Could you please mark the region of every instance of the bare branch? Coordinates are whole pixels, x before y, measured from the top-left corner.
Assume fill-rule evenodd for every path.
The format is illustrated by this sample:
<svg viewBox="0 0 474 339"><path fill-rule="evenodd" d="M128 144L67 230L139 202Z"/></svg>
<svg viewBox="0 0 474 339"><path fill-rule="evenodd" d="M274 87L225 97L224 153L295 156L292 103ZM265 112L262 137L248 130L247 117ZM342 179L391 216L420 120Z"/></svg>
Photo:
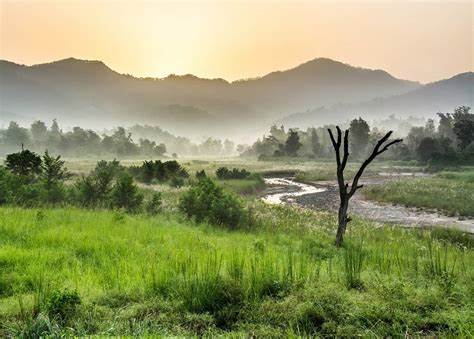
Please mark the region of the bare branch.
<svg viewBox="0 0 474 339"><path fill-rule="evenodd" d="M336 155L337 166L339 170L339 168L341 164L340 155L341 135L341 131L339 127L336 127L338 135L337 136L337 141L336 141L332 132L331 129L328 129L328 130Z"/></svg>
<svg viewBox="0 0 474 339"><path fill-rule="evenodd" d="M344 170L349 156L349 144L348 140L349 130L347 129L346 131L345 129L344 140L343 159L341 164L342 170Z"/></svg>
<svg viewBox="0 0 474 339"><path fill-rule="evenodd" d="M404 140L400 139L396 139L390 142L386 145L380 150L380 148L389 138L392 135L393 131L390 131L378 141L373 150L371 154L363 163L354 177L349 194L349 197L353 195L357 189L359 180L363 173L365 169L376 157L387 150L391 146Z"/></svg>
<svg viewBox="0 0 474 339"><path fill-rule="evenodd" d="M334 138L333 134L330 128L327 129L330 136L331 142L334 148L336 148L336 142Z"/></svg>
<svg viewBox="0 0 474 339"><path fill-rule="evenodd" d="M386 145L384 147L382 150L378 151L378 155L383 153L383 152L387 151L389 147L397 143L399 143L403 141L403 139L396 139L392 141Z"/></svg>

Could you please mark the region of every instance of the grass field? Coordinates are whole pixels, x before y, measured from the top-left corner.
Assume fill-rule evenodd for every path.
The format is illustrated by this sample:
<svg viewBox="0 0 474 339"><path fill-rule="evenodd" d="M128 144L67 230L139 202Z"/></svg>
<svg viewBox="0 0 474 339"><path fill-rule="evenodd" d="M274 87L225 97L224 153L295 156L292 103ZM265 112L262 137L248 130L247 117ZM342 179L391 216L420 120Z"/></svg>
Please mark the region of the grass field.
<svg viewBox="0 0 474 339"><path fill-rule="evenodd" d="M111 211L89 211L77 209L25 209L0 207L0 336L69 335L217 335L286 337L296 335L357 336L430 335L473 336L473 263L472 238L455 232L406 230L388 226L380 228L357 218L351 223L345 248L337 249L333 246L335 220L333 215L277 206L267 206L254 202L255 220L252 229L231 232L204 224L196 224L169 210L157 216L129 215ZM77 291L77 297L71 297L71 291Z"/></svg>
<svg viewBox="0 0 474 339"><path fill-rule="evenodd" d="M422 208L436 209L449 215L456 215L474 217L474 170L460 172L441 172L433 177L414 180L397 181L388 183L384 185L371 186L366 189L365 194L368 198L380 201L393 203Z"/></svg>

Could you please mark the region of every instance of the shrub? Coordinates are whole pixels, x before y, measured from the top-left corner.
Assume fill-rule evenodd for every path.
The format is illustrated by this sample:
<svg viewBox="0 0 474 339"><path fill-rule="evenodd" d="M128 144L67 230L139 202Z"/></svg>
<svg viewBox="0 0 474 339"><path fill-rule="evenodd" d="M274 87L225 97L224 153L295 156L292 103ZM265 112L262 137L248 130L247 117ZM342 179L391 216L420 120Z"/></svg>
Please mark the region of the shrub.
<svg viewBox="0 0 474 339"><path fill-rule="evenodd" d="M155 175L155 170L154 166L153 161L144 161L141 168L141 178L144 183L150 183L153 179Z"/></svg>
<svg viewBox="0 0 474 339"><path fill-rule="evenodd" d="M83 206L95 206L98 200L98 196L96 184L93 176L89 175L90 176L83 176L77 180L74 186L73 199L78 203Z"/></svg>
<svg viewBox="0 0 474 339"><path fill-rule="evenodd" d="M4 168L5 167L0 166L0 205L5 204L11 201L12 197L12 193L10 188L12 179L12 174Z"/></svg>
<svg viewBox="0 0 474 339"><path fill-rule="evenodd" d="M179 188L183 186L184 186L185 183L183 178L179 177L172 177L170 184L172 187Z"/></svg>
<svg viewBox="0 0 474 339"><path fill-rule="evenodd" d="M196 171L195 177L198 179L204 178L207 177L207 176L204 170L200 170L202 171Z"/></svg>
<svg viewBox="0 0 474 339"><path fill-rule="evenodd" d="M126 210L131 212L136 211L140 208L143 200L143 195L139 191L137 186L133 182L133 178L129 174L123 173L117 180L111 191L111 206L114 208L123 208Z"/></svg>
<svg viewBox="0 0 474 339"><path fill-rule="evenodd" d="M151 215L156 215L161 209L162 201L162 197L161 192L157 192L153 194L151 198L147 203L145 207L147 213Z"/></svg>
<svg viewBox="0 0 474 339"><path fill-rule="evenodd" d="M230 170L226 167L221 167L216 170L216 176L220 179L244 179L250 176L250 172L244 169L240 169L234 168Z"/></svg>
<svg viewBox="0 0 474 339"><path fill-rule="evenodd" d="M98 162L95 168L91 174L95 183L97 199L102 200L110 193L113 180L124 170L118 161L114 159L114 160L109 162L102 160Z"/></svg>
<svg viewBox="0 0 474 339"><path fill-rule="evenodd" d="M181 178L185 178L189 177L187 171L175 160L163 162L159 160L154 161L144 161L141 166L133 166L129 168L129 173L133 175L136 179L145 183L151 183L155 179L161 182L172 180L177 177Z"/></svg>
<svg viewBox="0 0 474 339"><path fill-rule="evenodd" d="M79 294L75 291L70 291L66 289L62 291L58 290L53 291L49 297L47 301L46 309L49 317L63 324L66 323L76 314L77 306L81 304L81 300Z"/></svg>
<svg viewBox="0 0 474 339"><path fill-rule="evenodd" d="M88 207L103 205L109 200L114 180L123 170L123 169L120 165L119 161L115 160L108 162L103 160L98 162L94 170L87 176L82 177L75 183L72 196L74 201L83 206L90 206Z"/></svg>
<svg viewBox="0 0 474 339"><path fill-rule="evenodd" d="M217 185L209 178L204 178L192 184L191 188L184 194L180 200L179 209L189 217L194 217L196 221L201 222L206 220L212 223L220 225L225 225L231 228L236 228L242 224L245 218L245 210L241 202L237 197L230 193L224 192L222 188Z"/></svg>

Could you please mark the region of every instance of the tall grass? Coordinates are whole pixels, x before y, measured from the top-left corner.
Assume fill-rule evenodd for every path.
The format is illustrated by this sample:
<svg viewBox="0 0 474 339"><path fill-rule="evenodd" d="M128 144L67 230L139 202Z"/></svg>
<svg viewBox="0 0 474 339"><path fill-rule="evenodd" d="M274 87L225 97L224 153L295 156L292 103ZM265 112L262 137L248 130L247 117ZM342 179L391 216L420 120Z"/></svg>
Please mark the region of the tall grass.
<svg viewBox="0 0 474 339"><path fill-rule="evenodd" d="M412 180L397 181L388 183L383 185L375 185L366 189L364 193L368 198L385 202L389 202L409 206L439 210L448 215L456 215L474 217L474 171L458 173L452 172L443 172L435 177Z"/></svg>
<svg viewBox="0 0 474 339"><path fill-rule="evenodd" d="M363 288L363 283L361 279L361 274L363 267L365 257L365 253L363 247L363 243L362 242L355 244L346 244L344 255L344 272L345 280L347 288Z"/></svg>
<svg viewBox="0 0 474 339"><path fill-rule="evenodd" d="M354 335L395 336L400 328L410 334L457 335L471 333L472 329L469 324L470 285L474 276L471 262L473 258L472 250L432 236L430 232L420 232L387 227L374 229L372 225L356 218L348 231L346 248L336 249L333 245L335 219L333 215L284 207L255 204L256 229L249 231L227 231L204 224L193 224L173 212L152 217L145 215L129 215L108 211L88 211L76 209L34 209L0 208L0 335L7 336L120 334L137 335L232 335L285 336L290 334L335 336ZM43 305L50 303L52 290L76 290L82 301L66 326L49 316ZM391 285L398 286L390 291L400 296L388 298L384 288ZM385 307L393 309L397 316L389 318L382 312ZM456 296L454 300L447 303L445 295Z"/></svg>

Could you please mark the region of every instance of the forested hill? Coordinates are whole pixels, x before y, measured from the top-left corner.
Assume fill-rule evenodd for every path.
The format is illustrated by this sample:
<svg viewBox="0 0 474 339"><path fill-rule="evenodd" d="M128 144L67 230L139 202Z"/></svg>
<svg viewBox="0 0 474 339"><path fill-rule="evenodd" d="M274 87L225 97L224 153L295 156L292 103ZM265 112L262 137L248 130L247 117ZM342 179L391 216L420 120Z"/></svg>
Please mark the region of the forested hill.
<svg viewBox="0 0 474 339"><path fill-rule="evenodd" d="M259 78L228 82L222 79L204 79L191 75L178 76L172 75L161 79L151 78L139 78L118 73L99 61L87 61L70 58L50 63L31 66L20 65L6 61L0 61L1 123L5 124L10 119L30 121L34 119L50 120L56 118L68 125L80 125L86 127L110 127L118 124L129 125L136 123L157 124L174 133L191 136L240 134L258 126L262 126L291 113L322 106L328 106L340 103L358 102L407 92L420 87L418 83L396 79L384 71L359 68L328 59L317 58L289 70L274 72Z"/></svg>

